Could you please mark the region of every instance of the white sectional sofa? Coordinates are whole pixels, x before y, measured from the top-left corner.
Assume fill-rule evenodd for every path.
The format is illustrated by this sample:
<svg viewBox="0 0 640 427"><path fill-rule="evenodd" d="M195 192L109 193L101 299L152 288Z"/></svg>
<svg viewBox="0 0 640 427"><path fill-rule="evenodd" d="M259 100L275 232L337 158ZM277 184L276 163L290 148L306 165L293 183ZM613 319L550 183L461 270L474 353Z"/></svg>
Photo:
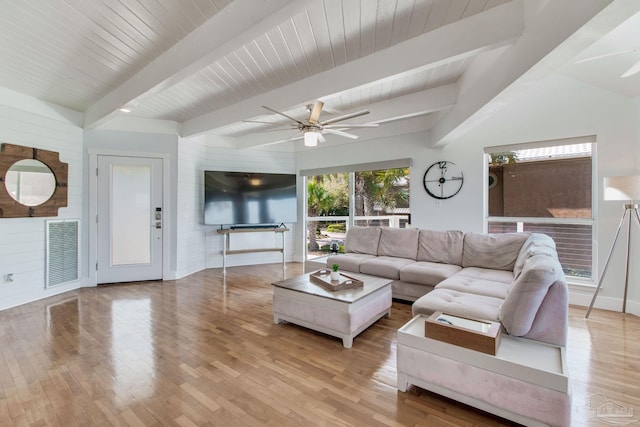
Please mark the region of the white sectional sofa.
<svg viewBox="0 0 640 427"><path fill-rule="evenodd" d="M392 279L393 298L413 301L412 310L414 315L421 314L429 315L436 311L500 322L507 333L566 347L568 323L568 291L565 277L558 259L554 241L544 234L515 233L505 234L483 234L408 228L353 227L348 230L345 245L345 253L328 257L327 266L338 264L341 270L355 272Z"/></svg>

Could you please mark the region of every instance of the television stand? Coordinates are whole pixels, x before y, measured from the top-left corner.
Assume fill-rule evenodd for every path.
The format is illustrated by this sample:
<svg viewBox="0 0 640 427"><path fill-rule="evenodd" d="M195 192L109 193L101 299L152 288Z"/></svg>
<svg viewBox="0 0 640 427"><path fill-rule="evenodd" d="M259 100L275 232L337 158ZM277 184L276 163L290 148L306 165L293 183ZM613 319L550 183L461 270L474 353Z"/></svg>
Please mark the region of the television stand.
<svg viewBox="0 0 640 427"><path fill-rule="evenodd" d="M226 259L227 255L262 252L280 252L282 256L282 268L286 270L285 257L285 237L284 233L290 230L286 227L270 226L266 227L262 226L257 227L253 226L249 227L239 226L241 228L218 229L217 233L223 235L223 248L222 252L223 258L223 274L226 275ZM257 248L233 250L229 249L230 239L230 234L245 233L261 233L267 232L280 233L282 240L282 247Z"/></svg>
<svg viewBox="0 0 640 427"><path fill-rule="evenodd" d="M261 224L259 225L236 225L230 226L231 231L232 230L253 229L272 229L279 228L279 226L275 224Z"/></svg>

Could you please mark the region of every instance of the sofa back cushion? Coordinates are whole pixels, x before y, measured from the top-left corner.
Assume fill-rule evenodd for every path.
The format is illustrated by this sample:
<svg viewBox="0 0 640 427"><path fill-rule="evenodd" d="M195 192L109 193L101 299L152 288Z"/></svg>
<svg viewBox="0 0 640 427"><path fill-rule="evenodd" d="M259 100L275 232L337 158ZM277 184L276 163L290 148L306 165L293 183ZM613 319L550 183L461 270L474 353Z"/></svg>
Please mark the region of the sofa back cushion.
<svg viewBox="0 0 640 427"><path fill-rule="evenodd" d="M464 237L464 243L462 265L464 267L477 267L500 270L513 271L515 262L523 245L530 233L481 234L478 233L466 233Z"/></svg>
<svg viewBox="0 0 640 427"><path fill-rule="evenodd" d="M514 265L513 273L516 278L519 276L524 266L526 259L537 254L545 254L550 256L557 257L557 252L555 243L553 239L547 235L539 233L532 233L522 246Z"/></svg>
<svg viewBox="0 0 640 427"><path fill-rule="evenodd" d="M509 334L519 336L527 334L530 330L538 313L540 307L551 286L555 284L566 287L566 283L562 269L557 257L544 254L535 254L526 259L520 275L514 280L513 285L503 303L500 312L500 319Z"/></svg>
<svg viewBox="0 0 640 427"><path fill-rule="evenodd" d="M378 247L381 231L381 227L350 227L346 235L345 252L350 253L356 253L373 255L377 255Z"/></svg>
<svg viewBox="0 0 640 427"><path fill-rule="evenodd" d="M417 261L433 262L461 266L462 264L464 233L455 230L443 231L422 229L419 234L418 245Z"/></svg>
<svg viewBox="0 0 640 427"><path fill-rule="evenodd" d="M378 248L378 256L387 256L403 258L415 260L417 254L419 229L411 228L391 228L386 227L382 228Z"/></svg>

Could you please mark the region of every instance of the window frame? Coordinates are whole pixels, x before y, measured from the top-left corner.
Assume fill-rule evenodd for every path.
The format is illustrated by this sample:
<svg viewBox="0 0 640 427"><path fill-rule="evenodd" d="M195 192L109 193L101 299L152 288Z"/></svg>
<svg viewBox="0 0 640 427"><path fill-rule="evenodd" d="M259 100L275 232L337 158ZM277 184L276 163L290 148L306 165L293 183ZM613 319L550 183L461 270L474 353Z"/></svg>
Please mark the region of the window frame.
<svg viewBox="0 0 640 427"><path fill-rule="evenodd" d="M386 161L324 168L301 170L300 174L303 178L304 197L303 210L304 238L303 249L303 260L310 261L306 233L309 221L323 222L330 221L345 221L346 230L355 225L357 221L371 219L383 220L388 219L390 228L394 221L387 215L371 217L355 215L355 174L362 171L392 169L399 168L407 168L411 169L413 165L413 159L409 158ZM308 178L313 176L334 174L335 173L348 173L349 197L349 212L348 216L326 216L308 217ZM410 220L410 214L406 214L406 220ZM401 218L401 215L393 215L393 217ZM397 222L398 228L400 224L399 218Z"/></svg>
<svg viewBox="0 0 640 427"><path fill-rule="evenodd" d="M505 145L499 146L485 147L483 157L483 232L488 233L490 223L495 222L512 223L516 225L517 232L522 232L524 223L537 224L591 225L591 277L566 276L574 284L594 286L599 276L598 267L598 249L597 240L598 232L597 225L598 209L597 196L598 192L597 167L597 140L594 134L580 137ZM591 218L508 217L489 216L489 162L491 154L521 150L531 148L538 148L578 144L591 143Z"/></svg>

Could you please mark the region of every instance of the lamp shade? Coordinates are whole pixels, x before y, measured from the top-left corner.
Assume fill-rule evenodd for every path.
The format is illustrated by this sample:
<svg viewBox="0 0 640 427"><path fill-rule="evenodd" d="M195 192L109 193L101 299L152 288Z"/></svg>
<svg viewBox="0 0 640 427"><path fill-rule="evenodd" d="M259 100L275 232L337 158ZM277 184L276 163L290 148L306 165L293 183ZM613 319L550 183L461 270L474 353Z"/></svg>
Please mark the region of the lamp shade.
<svg viewBox="0 0 640 427"><path fill-rule="evenodd" d="M318 135L319 134L314 131L310 131L312 132L304 132L304 145L310 147L317 146L318 140Z"/></svg>
<svg viewBox="0 0 640 427"><path fill-rule="evenodd" d="M604 200L640 200L640 176L617 176L613 177L604 177Z"/></svg>

